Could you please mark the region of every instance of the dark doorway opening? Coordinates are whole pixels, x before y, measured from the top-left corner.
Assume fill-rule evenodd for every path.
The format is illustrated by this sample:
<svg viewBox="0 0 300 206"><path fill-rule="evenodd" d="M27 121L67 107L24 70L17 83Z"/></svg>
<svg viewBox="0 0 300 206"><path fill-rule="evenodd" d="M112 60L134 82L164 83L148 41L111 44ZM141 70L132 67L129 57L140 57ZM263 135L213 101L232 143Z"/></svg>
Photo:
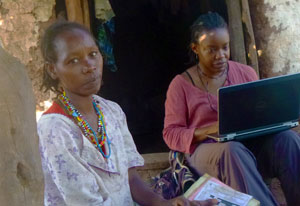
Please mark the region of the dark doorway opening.
<svg viewBox="0 0 300 206"><path fill-rule="evenodd" d="M189 27L196 18L201 14L210 11L217 11L227 20L227 12L225 0L180 0L176 1L170 0L153 0L143 1L129 0L125 1L119 0L110 0L113 9L116 15L114 18L115 26L115 33L112 38L117 71L113 72L104 68L103 81L104 83L100 91L100 95L105 98L116 102L121 106L127 117L127 122L135 142L140 153L160 152L169 151L163 140L162 134L164 115L164 103L169 83L173 79L175 75L181 73L190 66L188 54L189 36ZM92 22L91 28L95 28L97 21L93 14L93 1L90 1Z"/></svg>

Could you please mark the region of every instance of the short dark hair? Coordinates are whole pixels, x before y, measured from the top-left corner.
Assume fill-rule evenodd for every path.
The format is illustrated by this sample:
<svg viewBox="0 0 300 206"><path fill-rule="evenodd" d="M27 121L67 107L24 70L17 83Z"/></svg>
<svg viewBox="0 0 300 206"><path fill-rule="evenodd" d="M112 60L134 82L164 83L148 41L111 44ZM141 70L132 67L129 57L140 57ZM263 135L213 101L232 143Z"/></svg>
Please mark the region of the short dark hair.
<svg viewBox="0 0 300 206"><path fill-rule="evenodd" d="M228 29L228 26L226 22L222 16L215 12L209 12L205 14L199 16L195 22L194 20L194 22L190 28L191 35L190 44L194 43L198 43L199 38L204 31L210 31L216 29L223 28ZM194 52L190 50L190 58L192 62L196 62L195 56Z"/></svg>
<svg viewBox="0 0 300 206"><path fill-rule="evenodd" d="M55 41L58 35L59 35L67 31L70 31L76 29L81 30L87 33L88 34L95 40L94 38L88 29L84 26L80 24L75 22L71 22L63 20L61 20L56 22L50 26L46 29L44 35L41 40L41 49L42 55L44 59L43 75L43 79L41 87L41 91L43 88L45 92L49 90L53 91L56 93L60 93L58 86L59 82L60 81L52 79L48 72L47 71L47 67L48 65L56 63L57 59L57 55L55 47Z"/></svg>

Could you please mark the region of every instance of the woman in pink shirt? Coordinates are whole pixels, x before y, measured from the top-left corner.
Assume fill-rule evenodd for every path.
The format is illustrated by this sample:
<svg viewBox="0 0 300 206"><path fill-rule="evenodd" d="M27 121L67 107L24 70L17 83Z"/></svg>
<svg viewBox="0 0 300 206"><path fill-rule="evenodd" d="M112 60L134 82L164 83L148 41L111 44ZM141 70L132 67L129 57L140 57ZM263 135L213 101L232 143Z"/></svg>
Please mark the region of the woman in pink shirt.
<svg viewBox="0 0 300 206"><path fill-rule="evenodd" d="M299 185L300 181L300 139L297 133L290 130L266 137L264 142L256 143L256 139L241 143L233 141L224 143L217 143L207 138L205 135L218 132L217 90L221 87L253 81L259 79L251 67L236 62L230 61L229 36L227 25L223 18L216 13L209 13L199 17L191 28L191 42L190 47L195 58L195 65L189 68L183 73L175 77L170 84L165 105L165 118L163 134L165 141L170 149L186 153L190 164L201 174L208 173L234 188L242 192L250 194L260 201L262 205L277 205L276 201L262 179L266 177L278 177L281 182L287 201L289 205L300 205L299 199L300 191Z"/></svg>

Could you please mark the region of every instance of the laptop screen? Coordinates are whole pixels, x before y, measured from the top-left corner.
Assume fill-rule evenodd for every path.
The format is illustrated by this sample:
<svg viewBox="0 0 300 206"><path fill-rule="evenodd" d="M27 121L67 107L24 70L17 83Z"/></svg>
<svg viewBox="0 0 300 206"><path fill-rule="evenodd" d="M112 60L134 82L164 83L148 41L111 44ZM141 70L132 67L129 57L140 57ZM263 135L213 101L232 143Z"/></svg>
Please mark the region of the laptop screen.
<svg viewBox="0 0 300 206"><path fill-rule="evenodd" d="M298 120L299 116L300 102L300 74L292 74L260 80L243 84L220 88L218 93L219 103L219 133L220 135L232 133L237 133L243 131L250 131L254 129L277 125L290 121Z"/></svg>

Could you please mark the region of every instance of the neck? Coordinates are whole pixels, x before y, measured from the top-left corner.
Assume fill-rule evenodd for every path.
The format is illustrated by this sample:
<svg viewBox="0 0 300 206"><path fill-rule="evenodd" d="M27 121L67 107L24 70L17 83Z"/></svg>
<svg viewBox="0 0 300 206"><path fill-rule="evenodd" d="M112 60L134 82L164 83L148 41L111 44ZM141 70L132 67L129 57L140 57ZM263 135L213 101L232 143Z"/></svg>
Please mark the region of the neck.
<svg viewBox="0 0 300 206"><path fill-rule="evenodd" d="M73 105L80 113L84 115L89 113L94 112L93 101L92 95L88 96L82 96L74 94L68 93L70 92L65 91L66 95L69 99L70 101Z"/></svg>
<svg viewBox="0 0 300 206"><path fill-rule="evenodd" d="M212 69L206 69L206 67L200 63L198 63L197 66L197 68L200 72L201 76L203 76L210 79L218 79L224 75L227 71L227 67L222 70L214 72L213 73Z"/></svg>

